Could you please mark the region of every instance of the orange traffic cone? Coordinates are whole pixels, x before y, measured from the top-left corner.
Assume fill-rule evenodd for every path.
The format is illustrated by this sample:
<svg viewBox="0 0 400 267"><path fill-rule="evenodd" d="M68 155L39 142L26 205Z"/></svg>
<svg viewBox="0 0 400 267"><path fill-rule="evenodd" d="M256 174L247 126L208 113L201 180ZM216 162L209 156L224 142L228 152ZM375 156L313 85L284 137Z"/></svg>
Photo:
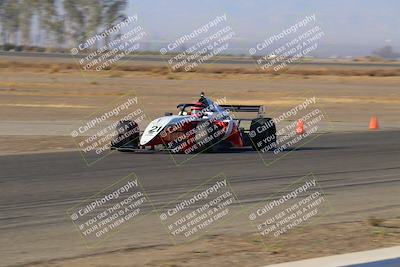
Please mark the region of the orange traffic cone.
<svg viewBox="0 0 400 267"><path fill-rule="evenodd" d="M302 120L298 120L297 125L296 132L299 136L300 135L304 133L304 124Z"/></svg>
<svg viewBox="0 0 400 267"><path fill-rule="evenodd" d="M373 116L374 117L371 117L369 125L369 129L371 130L375 130L379 129L377 117Z"/></svg>

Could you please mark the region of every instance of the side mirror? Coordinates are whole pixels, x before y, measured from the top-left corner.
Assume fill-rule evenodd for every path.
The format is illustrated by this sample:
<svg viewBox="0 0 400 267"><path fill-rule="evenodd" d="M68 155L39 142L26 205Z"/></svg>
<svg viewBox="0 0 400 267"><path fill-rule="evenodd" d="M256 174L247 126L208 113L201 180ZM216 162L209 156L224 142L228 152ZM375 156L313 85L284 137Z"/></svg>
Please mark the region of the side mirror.
<svg viewBox="0 0 400 267"><path fill-rule="evenodd" d="M166 112L165 115L166 116L172 116L174 114L170 112Z"/></svg>

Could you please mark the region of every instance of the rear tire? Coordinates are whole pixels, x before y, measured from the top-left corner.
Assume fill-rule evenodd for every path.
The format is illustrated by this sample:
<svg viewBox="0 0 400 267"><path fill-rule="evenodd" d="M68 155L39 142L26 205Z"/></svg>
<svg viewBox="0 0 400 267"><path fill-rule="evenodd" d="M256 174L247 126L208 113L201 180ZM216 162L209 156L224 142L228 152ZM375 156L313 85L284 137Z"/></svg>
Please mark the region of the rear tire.
<svg viewBox="0 0 400 267"><path fill-rule="evenodd" d="M277 142L276 133L276 128L275 124L271 118L259 118L251 121L249 137L251 140L251 145L253 148L255 150L264 152L272 150L276 147L276 140Z"/></svg>

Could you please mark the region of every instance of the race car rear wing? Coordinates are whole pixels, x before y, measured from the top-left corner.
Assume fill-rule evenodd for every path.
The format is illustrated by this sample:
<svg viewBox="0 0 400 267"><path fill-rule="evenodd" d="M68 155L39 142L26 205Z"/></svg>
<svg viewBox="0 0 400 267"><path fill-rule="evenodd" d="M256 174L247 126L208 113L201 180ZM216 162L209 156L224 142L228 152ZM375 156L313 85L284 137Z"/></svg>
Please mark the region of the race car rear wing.
<svg viewBox="0 0 400 267"><path fill-rule="evenodd" d="M263 117L265 113L265 106L259 105L220 105L221 108L227 109L231 112L257 112L257 117Z"/></svg>
<svg viewBox="0 0 400 267"><path fill-rule="evenodd" d="M257 113L257 118L263 117L265 114L265 110L266 112L265 106L259 105L219 105L220 107L228 110L231 112L252 112ZM176 107L182 111L186 109L187 107L191 107L195 105L194 103L186 103L182 104L176 105L178 106Z"/></svg>

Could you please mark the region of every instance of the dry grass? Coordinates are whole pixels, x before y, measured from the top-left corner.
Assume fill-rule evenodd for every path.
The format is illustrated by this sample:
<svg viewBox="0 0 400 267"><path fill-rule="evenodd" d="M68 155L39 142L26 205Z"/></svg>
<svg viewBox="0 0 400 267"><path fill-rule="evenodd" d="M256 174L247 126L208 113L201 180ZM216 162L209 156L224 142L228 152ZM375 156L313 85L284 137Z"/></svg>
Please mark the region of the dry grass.
<svg viewBox="0 0 400 267"><path fill-rule="evenodd" d="M263 74L276 75L287 74L305 76L305 77L314 75L323 76L327 75L340 76L364 76L381 77L400 76L400 68L367 68L360 66L361 67L343 68L336 67L322 68L315 68L298 66L290 68L285 68L279 71L274 71L273 69L269 69L262 71L254 67L223 67L215 66L199 67L191 70L188 72L225 75L228 74ZM74 63L58 63L36 62L6 61L0 61L0 68L12 68L16 69L21 68L32 68L49 70L50 73L56 73L65 70L78 70L79 66ZM172 73L187 73L182 68L172 72L167 65L139 65L134 64L130 65L125 64L123 65L112 67L113 71L132 72L145 72L157 75L169 75ZM114 75L122 75L121 73Z"/></svg>
<svg viewBox="0 0 400 267"><path fill-rule="evenodd" d="M381 225L384 220L382 219L380 219L375 217L371 217L369 218L368 219L368 224L372 226L378 227L381 226Z"/></svg>
<svg viewBox="0 0 400 267"><path fill-rule="evenodd" d="M50 68L50 73L58 73L60 70L60 65L58 64L53 64Z"/></svg>

